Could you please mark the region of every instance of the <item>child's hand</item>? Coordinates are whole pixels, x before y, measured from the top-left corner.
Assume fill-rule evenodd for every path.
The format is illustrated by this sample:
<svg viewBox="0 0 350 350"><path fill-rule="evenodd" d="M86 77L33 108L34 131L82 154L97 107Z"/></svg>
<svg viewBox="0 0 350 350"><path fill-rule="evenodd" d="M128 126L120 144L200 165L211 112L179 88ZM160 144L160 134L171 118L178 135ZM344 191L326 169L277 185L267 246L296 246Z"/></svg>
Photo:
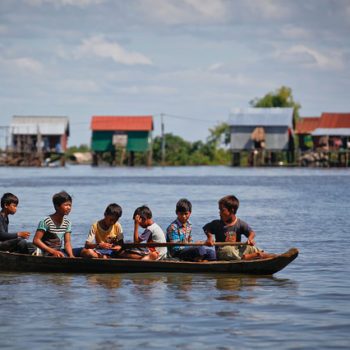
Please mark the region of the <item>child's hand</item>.
<svg viewBox="0 0 350 350"><path fill-rule="evenodd" d="M214 241L210 239L208 239L205 241L205 245L210 246L214 246Z"/></svg>
<svg viewBox="0 0 350 350"><path fill-rule="evenodd" d="M252 239L248 239L246 243L249 245L254 246L255 245L255 241Z"/></svg>
<svg viewBox="0 0 350 350"><path fill-rule="evenodd" d="M97 248L106 249L110 249L112 248L112 244L103 242L102 242L98 244Z"/></svg>
<svg viewBox="0 0 350 350"><path fill-rule="evenodd" d="M53 249L52 255L56 257L63 258L65 257L64 253L60 251L54 250Z"/></svg>
<svg viewBox="0 0 350 350"><path fill-rule="evenodd" d="M140 216L141 215L136 215L134 219L134 221L135 225L139 225L140 224L142 220Z"/></svg>
<svg viewBox="0 0 350 350"><path fill-rule="evenodd" d="M19 237L26 239L28 239L30 235L30 232L24 231L20 231L22 232L18 232L17 235Z"/></svg>
<svg viewBox="0 0 350 350"><path fill-rule="evenodd" d="M118 252L123 248L119 245L116 245L112 247L113 251Z"/></svg>

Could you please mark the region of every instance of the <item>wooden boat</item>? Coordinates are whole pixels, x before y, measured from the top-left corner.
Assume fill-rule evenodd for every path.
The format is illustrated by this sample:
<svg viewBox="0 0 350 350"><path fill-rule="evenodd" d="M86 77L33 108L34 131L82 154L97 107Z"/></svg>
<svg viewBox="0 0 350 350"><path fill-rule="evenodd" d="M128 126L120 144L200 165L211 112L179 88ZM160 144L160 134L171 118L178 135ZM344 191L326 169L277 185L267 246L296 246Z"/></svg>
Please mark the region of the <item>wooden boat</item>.
<svg viewBox="0 0 350 350"><path fill-rule="evenodd" d="M5 271L38 272L81 273L129 273L152 272L204 273L223 273L238 274L261 275L271 275L281 270L293 261L298 255L298 249L292 248L285 253L264 259L249 260L197 262L167 260L155 261L146 261L126 259L95 259L73 258L63 258L36 256L5 252L0 252L0 270Z"/></svg>

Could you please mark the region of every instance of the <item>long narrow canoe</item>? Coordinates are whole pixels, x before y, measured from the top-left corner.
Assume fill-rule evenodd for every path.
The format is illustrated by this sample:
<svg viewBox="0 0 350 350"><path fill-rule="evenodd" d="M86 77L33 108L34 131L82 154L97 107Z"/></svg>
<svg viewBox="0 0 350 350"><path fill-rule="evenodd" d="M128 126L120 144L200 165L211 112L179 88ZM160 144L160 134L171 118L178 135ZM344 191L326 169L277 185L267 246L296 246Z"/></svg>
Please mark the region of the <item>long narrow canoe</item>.
<svg viewBox="0 0 350 350"><path fill-rule="evenodd" d="M5 271L40 272L81 273L124 273L157 272L177 272L200 273L213 273L217 272L222 273L260 275L271 275L281 270L293 261L298 255L298 249L292 248L285 253L264 259L232 261L193 262L183 261L166 260L156 261L146 261L127 259L95 259L73 258L63 258L36 256L5 252L0 252L0 270Z"/></svg>

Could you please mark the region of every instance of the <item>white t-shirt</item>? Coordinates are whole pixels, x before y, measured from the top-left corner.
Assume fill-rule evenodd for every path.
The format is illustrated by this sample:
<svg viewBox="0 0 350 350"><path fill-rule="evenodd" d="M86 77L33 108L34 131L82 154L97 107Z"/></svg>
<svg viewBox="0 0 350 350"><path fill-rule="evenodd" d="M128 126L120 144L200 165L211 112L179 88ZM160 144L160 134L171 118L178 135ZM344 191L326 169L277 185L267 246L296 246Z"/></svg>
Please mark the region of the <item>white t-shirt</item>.
<svg viewBox="0 0 350 350"><path fill-rule="evenodd" d="M165 235L163 231L159 225L155 223L153 223L153 224L147 227L144 232L139 235L139 239L142 241L146 241L150 239L154 242L162 243L166 243L166 239ZM167 255L167 248L165 247L157 247L155 248L159 254L159 259L164 259Z"/></svg>

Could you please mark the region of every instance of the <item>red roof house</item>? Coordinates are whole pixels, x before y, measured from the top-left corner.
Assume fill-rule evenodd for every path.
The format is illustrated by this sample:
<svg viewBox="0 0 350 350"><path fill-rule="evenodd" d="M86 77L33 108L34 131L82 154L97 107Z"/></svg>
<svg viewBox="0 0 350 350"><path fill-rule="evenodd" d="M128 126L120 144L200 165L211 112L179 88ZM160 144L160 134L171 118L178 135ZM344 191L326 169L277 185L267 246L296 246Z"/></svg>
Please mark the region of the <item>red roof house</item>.
<svg viewBox="0 0 350 350"><path fill-rule="evenodd" d="M127 151L135 151L144 152L149 150L151 141L151 133L153 129L153 116L93 116L91 120L92 138L92 150L96 152L103 152L116 150L114 148L120 146L125 147Z"/></svg>
<svg viewBox="0 0 350 350"><path fill-rule="evenodd" d="M321 118L319 117L305 117L299 119L296 125L295 133L298 134L309 134L315 130L319 125Z"/></svg>
<svg viewBox="0 0 350 350"><path fill-rule="evenodd" d="M116 131L149 131L153 130L153 116L93 116L91 122L91 129L97 131L107 131L111 130Z"/></svg>

